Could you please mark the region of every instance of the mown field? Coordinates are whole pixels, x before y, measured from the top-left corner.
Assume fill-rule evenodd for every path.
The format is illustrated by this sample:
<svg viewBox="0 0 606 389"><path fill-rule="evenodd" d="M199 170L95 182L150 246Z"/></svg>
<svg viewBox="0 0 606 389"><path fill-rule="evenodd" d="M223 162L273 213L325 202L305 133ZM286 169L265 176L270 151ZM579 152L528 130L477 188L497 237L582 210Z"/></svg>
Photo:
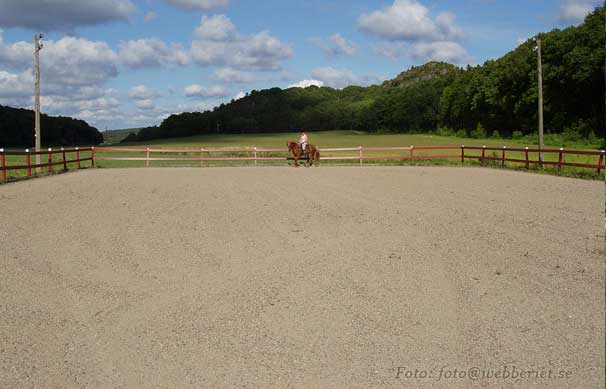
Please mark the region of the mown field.
<svg viewBox="0 0 606 389"><path fill-rule="evenodd" d="M476 146L520 148L526 147L537 148L537 144L508 139L488 138L480 139L420 134L373 134L351 131L330 131L309 134L310 142L322 148L353 147L384 147L433 146ZM145 157L145 148L150 147L154 149L176 149L197 150L192 153L152 153L152 157L200 158L200 149L266 148L285 148L286 141L298 139L298 133L275 133L271 134L209 135L157 140L144 143L117 143L117 138L113 138L116 143L106 143L101 146L136 148L141 149L142 153L113 152L97 152L97 157ZM530 170L536 172L594 179L604 177L604 172L598 177L595 170L571 167L564 167L560 172L556 167L548 166L541 168L532 164ZM366 160L363 164L398 165L436 165L461 164L459 158L435 160ZM135 167L146 166L144 161L98 161L97 166L102 168ZM549 148L558 148L564 146L569 149L591 149L596 150L598 146L584 143L572 143L550 142L547 137L545 146ZM200 161L152 161L149 166L200 166ZM565 155L566 162L596 164L599 156ZM204 161L203 166L231 166L254 165L254 161ZM443 154L455 156L461 155L459 150L435 151L424 151L416 150L415 155ZM364 155L396 155L409 151L366 151ZM359 152L324 152L321 156L357 156ZM234 153L226 152L212 155L213 157L252 156L252 154ZM322 165L338 165L359 163L355 161L322 161ZM24 157L9 157L7 163L15 165L24 163ZM285 161L257 161L256 165L284 165ZM505 168L526 170L523 164L506 162ZM524 159L524 153L507 153L508 158ZM546 153L544 158L548 161L558 161L558 155ZM258 153L258 157L267 156L284 156L284 153ZM26 171L12 171L9 176L16 177L25 175ZM486 152L486 156L501 157L501 151ZM487 166L501 166L500 161L486 162ZM466 160L465 165L478 165L480 161ZM479 151L467 150L466 155L479 155ZM538 159L537 153L530 153L530 159Z"/></svg>

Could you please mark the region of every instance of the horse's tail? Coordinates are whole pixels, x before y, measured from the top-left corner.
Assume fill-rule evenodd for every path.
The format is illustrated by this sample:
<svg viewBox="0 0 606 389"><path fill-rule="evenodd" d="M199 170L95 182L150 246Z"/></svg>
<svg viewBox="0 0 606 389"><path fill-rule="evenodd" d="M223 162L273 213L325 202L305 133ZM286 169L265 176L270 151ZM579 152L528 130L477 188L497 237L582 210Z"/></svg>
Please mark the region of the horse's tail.
<svg viewBox="0 0 606 389"><path fill-rule="evenodd" d="M315 158L318 162L320 159L320 151L316 149L316 153L314 154L316 154L316 158Z"/></svg>

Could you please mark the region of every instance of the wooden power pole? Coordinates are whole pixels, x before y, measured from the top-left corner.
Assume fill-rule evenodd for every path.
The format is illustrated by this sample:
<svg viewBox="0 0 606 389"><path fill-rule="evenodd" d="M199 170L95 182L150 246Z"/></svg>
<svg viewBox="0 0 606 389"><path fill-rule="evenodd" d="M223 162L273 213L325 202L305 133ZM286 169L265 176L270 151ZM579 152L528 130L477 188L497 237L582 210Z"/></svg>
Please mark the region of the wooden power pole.
<svg viewBox="0 0 606 389"><path fill-rule="evenodd" d="M544 146L543 133L544 129L543 112L543 91L542 68L541 40L537 37L538 70L538 100L539 122L539 147L540 151L539 156L540 166L543 167L544 155L543 151Z"/></svg>
<svg viewBox="0 0 606 389"><path fill-rule="evenodd" d="M39 57L39 53L43 46L41 42L43 35L41 34L36 34L34 38L35 42L34 51L34 55L35 61L34 65L35 87L35 148L36 152L40 152L41 146L40 121L40 74ZM40 163L40 154L36 154L36 164L39 165ZM40 167L37 167L37 172L41 171Z"/></svg>

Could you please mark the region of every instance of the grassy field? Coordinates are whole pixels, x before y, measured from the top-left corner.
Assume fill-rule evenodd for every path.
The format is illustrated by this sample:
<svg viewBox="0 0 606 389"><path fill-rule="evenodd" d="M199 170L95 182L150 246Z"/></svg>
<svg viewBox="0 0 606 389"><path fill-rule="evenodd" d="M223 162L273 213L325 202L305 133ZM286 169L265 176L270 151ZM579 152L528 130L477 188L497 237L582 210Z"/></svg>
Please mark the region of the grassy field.
<svg viewBox="0 0 606 389"><path fill-rule="evenodd" d="M381 147L434 146L476 146L522 148L526 146L534 148L539 146L508 139L498 139L492 138L478 139L419 134L372 134L349 131L332 131L309 133L310 142L322 148L349 147ZM186 149L197 150L202 149L265 148L285 148L287 140L296 140L299 133L280 133L274 134L208 135L157 140L141 143L115 143L107 142L102 145L145 149L147 147L158 149ZM564 167L560 173L555 167L547 166L543 169L531 165L531 170L536 172L588 178L599 178L594 170L570 167ZM380 160L364 161L365 164L433 165L460 164L460 158L439 160ZM145 166L145 161L97 161L97 167L130 167ZM149 166L201 166L199 161L152 161ZM565 160L569 162L597 164L598 156L583 156L567 155ZM220 162L211 162L205 161L204 166L230 166L253 165L254 161ZM98 152L97 157L110 156L144 157L146 153ZM199 158L200 152L186 153L152 154L152 157L184 157ZM597 149L598 145L579 144L569 145L565 148L574 149ZM377 151L364 153L364 155L397 155L403 151ZM323 161L321 165L338 165L356 163L359 161ZM258 161L257 165L283 165L285 161ZM324 152L322 156L358 155L357 152L346 153ZM8 160L8 164L23 164L23 157L13 157ZM506 163L507 168L526 170L523 164ZM217 157L238 156L245 156L244 154L222 153L212 155ZM439 151L439 154L460 155L460 150ZM508 158L524 158L523 153L507 153ZM546 161L557 161L557 154L546 154ZM284 153L259 153L259 156L284 156ZM437 151L417 151L415 155L437 154ZM486 156L500 157L501 153L497 151L487 152ZM25 175L25 171L11 172L12 177ZM466 160L465 165L478 165L478 161ZM561 144L547 144L547 148L560 148ZM468 150L466 154L479 155L479 151ZM500 162L487 163L488 166L500 166ZM537 154L530 154L530 159L537 159Z"/></svg>

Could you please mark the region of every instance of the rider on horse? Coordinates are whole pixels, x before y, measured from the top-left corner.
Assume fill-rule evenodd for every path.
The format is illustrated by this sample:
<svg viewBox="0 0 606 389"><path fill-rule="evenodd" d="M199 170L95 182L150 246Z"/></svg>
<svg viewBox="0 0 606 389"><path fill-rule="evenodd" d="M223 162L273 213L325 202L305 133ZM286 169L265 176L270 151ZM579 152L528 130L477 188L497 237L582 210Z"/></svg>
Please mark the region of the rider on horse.
<svg viewBox="0 0 606 389"><path fill-rule="evenodd" d="M304 156L306 154L307 140L308 142L307 135L304 133L306 132L302 132L300 137L299 139L299 143Z"/></svg>

